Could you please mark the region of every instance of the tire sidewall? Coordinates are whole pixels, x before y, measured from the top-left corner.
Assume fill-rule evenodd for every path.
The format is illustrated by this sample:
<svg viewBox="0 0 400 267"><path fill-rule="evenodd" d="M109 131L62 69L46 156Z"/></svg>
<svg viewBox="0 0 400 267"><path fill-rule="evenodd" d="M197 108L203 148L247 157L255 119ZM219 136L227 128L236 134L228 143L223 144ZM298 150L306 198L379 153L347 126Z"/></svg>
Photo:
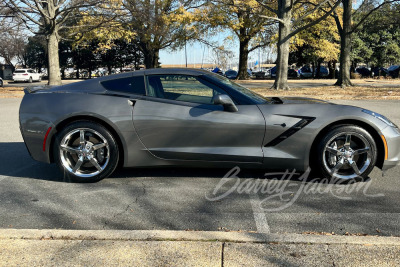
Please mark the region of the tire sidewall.
<svg viewBox="0 0 400 267"><path fill-rule="evenodd" d="M116 168L118 164L119 158L119 149L116 141L112 134L104 127L97 123L90 121L85 121L77 121L69 124L65 127L56 135L54 144L53 149L53 153L54 159L56 163L64 174L64 178L72 182L87 183L96 182L101 180L107 177L113 173ZM65 135L77 128L88 128L96 131L102 135L107 141L109 145L109 150L110 158L108 164L104 170L96 176L90 177L80 177L75 175L71 173L63 167L60 156L60 146L61 142Z"/></svg>

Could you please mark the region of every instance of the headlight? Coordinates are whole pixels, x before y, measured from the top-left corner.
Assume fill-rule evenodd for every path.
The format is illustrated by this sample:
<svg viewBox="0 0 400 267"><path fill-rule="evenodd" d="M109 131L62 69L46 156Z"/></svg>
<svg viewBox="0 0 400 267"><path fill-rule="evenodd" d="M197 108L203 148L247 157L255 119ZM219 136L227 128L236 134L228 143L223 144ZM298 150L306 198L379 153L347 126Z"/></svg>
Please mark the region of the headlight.
<svg viewBox="0 0 400 267"><path fill-rule="evenodd" d="M363 112L375 117L376 118L382 121L388 125L395 128L398 128L398 126L392 122L386 117L378 113L368 110L363 109L362 112Z"/></svg>

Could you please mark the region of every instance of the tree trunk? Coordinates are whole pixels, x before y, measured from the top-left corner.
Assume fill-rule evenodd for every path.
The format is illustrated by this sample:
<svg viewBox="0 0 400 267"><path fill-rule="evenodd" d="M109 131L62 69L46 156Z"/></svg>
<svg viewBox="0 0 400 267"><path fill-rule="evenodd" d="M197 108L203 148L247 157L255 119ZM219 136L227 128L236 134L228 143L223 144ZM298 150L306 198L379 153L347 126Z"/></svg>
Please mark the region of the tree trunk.
<svg viewBox="0 0 400 267"><path fill-rule="evenodd" d="M249 40L245 39L246 40L240 41L239 52L239 62L238 75L237 79L241 80L245 80L248 79L247 67L248 61L248 57L249 51L248 47L249 45ZM258 63L261 64L261 62Z"/></svg>
<svg viewBox="0 0 400 267"><path fill-rule="evenodd" d="M278 17L283 21L279 23L278 51L277 60L277 67L276 78L274 84L272 88L278 90L290 90L287 80L288 74L288 63L290 43L291 23L292 14L291 7L291 1L287 0L278 1Z"/></svg>
<svg viewBox="0 0 400 267"><path fill-rule="evenodd" d="M353 86L350 79L352 77L350 76L351 60L350 56L351 50L351 34L352 28L351 30L352 14L352 0L343 0L343 27L340 35L341 37L341 43L340 62L340 66L338 79L335 85L343 87Z"/></svg>
<svg viewBox="0 0 400 267"><path fill-rule="evenodd" d="M157 68L159 67L159 50L157 49L145 49L144 51L143 49L144 57L144 62L146 69Z"/></svg>
<svg viewBox="0 0 400 267"><path fill-rule="evenodd" d="M59 58L59 44L57 36L57 30L54 31L54 32L49 35L47 40L48 54L48 61L49 65L48 72L48 84L51 85L60 85L61 83L60 69Z"/></svg>

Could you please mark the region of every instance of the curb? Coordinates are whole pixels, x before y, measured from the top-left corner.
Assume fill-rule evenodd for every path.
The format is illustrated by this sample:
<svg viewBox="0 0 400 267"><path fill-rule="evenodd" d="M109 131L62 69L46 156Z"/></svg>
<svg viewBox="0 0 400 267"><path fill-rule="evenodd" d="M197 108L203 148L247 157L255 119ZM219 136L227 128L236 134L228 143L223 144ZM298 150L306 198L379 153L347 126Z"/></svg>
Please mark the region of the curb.
<svg viewBox="0 0 400 267"><path fill-rule="evenodd" d="M238 232L197 231L182 231L160 230L50 230L28 229L0 229L0 239L44 240L103 240L126 241L187 241L210 242L254 243L280 243L303 244L344 244L375 245L393 245L400 246L400 237L364 236L335 236L300 234L266 234L260 233Z"/></svg>

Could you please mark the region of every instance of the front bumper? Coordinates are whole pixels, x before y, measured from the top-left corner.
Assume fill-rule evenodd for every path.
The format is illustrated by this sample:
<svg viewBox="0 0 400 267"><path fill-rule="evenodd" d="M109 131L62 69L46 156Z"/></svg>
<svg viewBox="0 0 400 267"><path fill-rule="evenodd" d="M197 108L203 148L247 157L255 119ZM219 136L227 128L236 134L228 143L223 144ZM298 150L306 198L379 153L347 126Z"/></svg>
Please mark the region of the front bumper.
<svg viewBox="0 0 400 267"><path fill-rule="evenodd" d="M382 168L383 171L387 170L396 166L399 165L400 161L400 130L397 128L395 128L388 126L382 132L387 144L387 159L385 159Z"/></svg>

